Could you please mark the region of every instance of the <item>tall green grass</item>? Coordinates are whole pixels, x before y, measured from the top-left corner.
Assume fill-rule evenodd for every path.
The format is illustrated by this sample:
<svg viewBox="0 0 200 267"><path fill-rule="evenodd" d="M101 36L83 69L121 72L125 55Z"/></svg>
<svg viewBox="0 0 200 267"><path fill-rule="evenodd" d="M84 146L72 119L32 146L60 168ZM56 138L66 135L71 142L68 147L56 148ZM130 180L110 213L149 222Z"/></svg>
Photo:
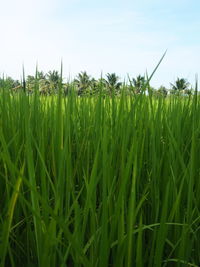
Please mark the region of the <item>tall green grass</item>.
<svg viewBox="0 0 200 267"><path fill-rule="evenodd" d="M23 92L13 96L3 89L0 94L0 262L0 266L102 266L136 266L140 267L179 266L199 266L200 262L200 167L199 163L200 147L200 99L195 96L188 98L174 97L154 99L150 96L142 95L127 97L123 94L119 97L78 97L72 94L64 99L61 95L45 97L36 94L27 97Z"/></svg>

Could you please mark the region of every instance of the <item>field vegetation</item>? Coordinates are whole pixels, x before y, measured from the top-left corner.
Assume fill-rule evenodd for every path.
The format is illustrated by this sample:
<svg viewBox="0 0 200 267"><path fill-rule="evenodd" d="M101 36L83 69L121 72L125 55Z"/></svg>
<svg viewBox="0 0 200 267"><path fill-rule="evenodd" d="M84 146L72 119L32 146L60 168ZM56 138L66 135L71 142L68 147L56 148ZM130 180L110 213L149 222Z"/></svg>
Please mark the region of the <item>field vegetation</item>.
<svg viewBox="0 0 200 267"><path fill-rule="evenodd" d="M184 78L177 78L174 83L170 83L169 89L162 85L157 89L153 87L149 83L151 79L146 75L140 75L131 78L128 74L126 81L122 82L119 76L115 73L107 73L104 78L101 76L98 80L88 75L86 71L81 72L73 79L66 81L63 80L62 75L62 67L60 73L56 70L50 71L46 73L36 70L36 75L28 75L26 78L24 72L21 81L15 80L8 76L8 77L3 75L0 79L0 88L9 89L11 93L15 93L23 90L28 94L33 94L37 90L42 95L51 95L58 94L58 91L62 91L62 94L66 96L70 94L71 91L73 91L80 96L87 95L99 95L99 93L106 95L121 95L122 91L127 95L131 95L140 94L146 91L151 94L155 96L161 96L165 97L170 95L183 96L189 96L193 94L195 90L189 82Z"/></svg>
<svg viewBox="0 0 200 267"><path fill-rule="evenodd" d="M197 93L197 84L193 93L186 93L189 87L182 81L173 85L173 94L166 93L162 87L156 94L151 88L148 80L141 76L130 80L128 85L121 83L115 74L108 74L105 79L93 80L83 71L73 82L64 84L58 72L53 71L46 76L42 73L37 73L36 77L29 77L21 83L9 84L8 78L1 79L0 101L0 266L79 266L92 267L119 266L136 267L200 266L200 167L199 163L200 147L200 99Z"/></svg>

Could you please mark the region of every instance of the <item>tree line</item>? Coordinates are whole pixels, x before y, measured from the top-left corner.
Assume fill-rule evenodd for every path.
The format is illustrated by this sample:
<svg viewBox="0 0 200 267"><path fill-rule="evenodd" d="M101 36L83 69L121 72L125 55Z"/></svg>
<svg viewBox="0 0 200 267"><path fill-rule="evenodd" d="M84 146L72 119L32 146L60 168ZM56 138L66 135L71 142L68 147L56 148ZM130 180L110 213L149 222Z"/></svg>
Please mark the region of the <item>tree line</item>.
<svg viewBox="0 0 200 267"><path fill-rule="evenodd" d="M177 78L175 82L170 84L170 88L166 88L165 86L160 86L157 90L150 85L148 80L145 76L139 75L133 79L128 76L128 83L124 83L120 82L120 78L114 73L106 73L105 78L101 77L96 79L88 75L86 71L81 72L71 81L63 82L62 75L58 71L54 70L45 74L45 73L41 71L37 71L35 76L29 75L25 78L25 76L21 81L12 79L11 77L4 77L0 78L0 88L3 88L11 90L11 92L17 92L23 90L30 94L34 92L37 88L41 95L50 95L56 93L60 90L62 90L63 94L68 95L73 89L79 96L84 95L93 95L101 93L107 95L117 95L121 94L122 90L129 94L140 94L146 92L153 94L157 96L166 96L171 94L176 95L193 95L194 90L188 81L184 78Z"/></svg>

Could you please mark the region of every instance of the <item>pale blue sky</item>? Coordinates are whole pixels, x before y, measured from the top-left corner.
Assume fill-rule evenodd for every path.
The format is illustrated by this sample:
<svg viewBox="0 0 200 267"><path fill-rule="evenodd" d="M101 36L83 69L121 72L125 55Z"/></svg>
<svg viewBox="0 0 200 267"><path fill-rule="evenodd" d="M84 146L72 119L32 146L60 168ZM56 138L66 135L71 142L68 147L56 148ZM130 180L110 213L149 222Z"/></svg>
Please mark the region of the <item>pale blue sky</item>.
<svg viewBox="0 0 200 267"><path fill-rule="evenodd" d="M152 80L152 85L156 87L162 84L169 87L169 83L174 81L177 77L185 77L193 84L195 75L199 73L200 61L200 1L196 0L170 0L166 1L150 0L123 1L115 0L87 1L79 0L8 0L1 5L1 14L0 19L1 31L0 54L0 72L20 79L22 62L24 62L26 74L34 74L36 62L39 64L39 68L45 71L59 69L61 58L63 59L65 77L74 77L78 72L86 70L91 75L99 77L101 73L116 72L122 79L126 78L127 73L132 77L152 71L166 49L168 50L165 58Z"/></svg>

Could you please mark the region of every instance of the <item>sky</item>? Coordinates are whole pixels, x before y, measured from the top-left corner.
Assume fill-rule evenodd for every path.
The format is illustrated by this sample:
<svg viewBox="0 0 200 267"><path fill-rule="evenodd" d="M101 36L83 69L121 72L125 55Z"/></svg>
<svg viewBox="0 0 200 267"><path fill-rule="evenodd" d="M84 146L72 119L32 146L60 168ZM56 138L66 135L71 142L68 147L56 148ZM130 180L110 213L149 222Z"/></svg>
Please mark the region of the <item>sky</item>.
<svg viewBox="0 0 200 267"><path fill-rule="evenodd" d="M200 75L200 0L112 0L13 0L1 1L0 25L1 29L0 48L0 75L5 74L19 80L22 74L22 65L24 64L26 74L34 75L36 66L45 72L60 69L61 59L63 63L63 73L66 80L74 78L80 71L86 71L95 78L114 72L120 77L122 81L127 79L127 73L131 78L147 72L149 76L166 50L166 55L151 81L151 85L157 88L161 85L168 87L178 78L186 78L191 84L195 84L195 74Z"/></svg>

